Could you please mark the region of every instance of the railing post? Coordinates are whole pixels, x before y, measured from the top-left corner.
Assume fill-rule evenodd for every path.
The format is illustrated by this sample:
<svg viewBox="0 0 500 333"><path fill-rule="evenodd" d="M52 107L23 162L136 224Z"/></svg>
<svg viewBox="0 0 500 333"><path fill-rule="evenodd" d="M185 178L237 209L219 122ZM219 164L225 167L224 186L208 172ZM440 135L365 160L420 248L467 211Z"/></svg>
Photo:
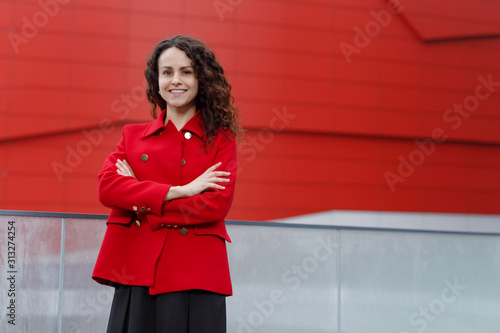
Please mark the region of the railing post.
<svg viewBox="0 0 500 333"><path fill-rule="evenodd" d="M65 244L66 218L63 217L61 221L62 222L61 229L61 238L60 257L59 288L58 296L57 318L58 316L57 323L57 333L62 333L62 311L63 293L64 271L64 266Z"/></svg>

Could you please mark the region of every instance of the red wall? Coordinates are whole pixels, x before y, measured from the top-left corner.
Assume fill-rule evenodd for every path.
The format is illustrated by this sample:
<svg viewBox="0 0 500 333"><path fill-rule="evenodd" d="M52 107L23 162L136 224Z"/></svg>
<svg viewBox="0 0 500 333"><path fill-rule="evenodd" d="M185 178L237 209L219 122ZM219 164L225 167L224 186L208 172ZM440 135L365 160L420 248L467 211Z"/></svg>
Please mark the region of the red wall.
<svg viewBox="0 0 500 333"><path fill-rule="evenodd" d="M149 107L143 95L143 70L148 53L159 40L178 34L188 34L203 39L213 48L227 72L247 133L248 145L239 147L240 170L236 197L229 219L264 220L336 209L476 213L500 214L500 60L500 5L490 1L413 1L352 0L348 1L326 0L293 1L277 0L179 0L175 1L61 0L5 0L0 2L0 25L5 36L0 39L0 209L101 213L109 211L97 202L95 177L107 155L114 150L124 123L149 121ZM429 140L435 139L421 148L413 140ZM485 86L484 79L494 82Z"/></svg>

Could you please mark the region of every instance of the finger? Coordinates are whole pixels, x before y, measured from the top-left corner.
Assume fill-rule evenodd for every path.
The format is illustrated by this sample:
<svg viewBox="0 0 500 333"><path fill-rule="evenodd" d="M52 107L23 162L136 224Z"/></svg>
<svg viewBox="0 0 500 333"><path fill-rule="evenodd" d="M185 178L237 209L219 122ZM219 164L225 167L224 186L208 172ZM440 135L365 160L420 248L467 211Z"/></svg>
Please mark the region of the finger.
<svg viewBox="0 0 500 333"><path fill-rule="evenodd" d="M119 168L124 169L125 166L123 162L119 160L118 160L116 164L115 165Z"/></svg>
<svg viewBox="0 0 500 333"><path fill-rule="evenodd" d="M116 162L121 166L123 167L121 168L130 168L130 165L124 160L122 161Z"/></svg>
<svg viewBox="0 0 500 333"><path fill-rule="evenodd" d="M125 166L121 165L117 165L117 172L122 175L127 176L134 176L133 171Z"/></svg>
<svg viewBox="0 0 500 333"><path fill-rule="evenodd" d="M131 176L128 172L120 170L118 170L118 172L120 175L127 176Z"/></svg>
<svg viewBox="0 0 500 333"><path fill-rule="evenodd" d="M221 178L215 178L217 179L209 180L209 181L206 186L208 187L219 188L224 189L225 188L224 184L220 184L223 183L228 183L229 181L225 179Z"/></svg>
<svg viewBox="0 0 500 333"><path fill-rule="evenodd" d="M218 184L213 183L209 183L207 186L207 188L213 188L221 190L224 190L225 188L225 187Z"/></svg>
<svg viewBox="0 0 500 333"><path fill-rule="evenodd" d="M214 177L213 182L216 183L224 182L228 182L231 180L227 178L217 178L219 177L215 178Z"/></svg>
<svg viewBox="0 0 500 333"><path fill-rule="evenodd" d="M123 173L124 172L128 171L127 170L124 166L118 163L116 163L117 170Z"/></svg>
<svg viewBox="0 0 500 333"><path fill-rule="evenodd" d="M128 164L124 164L126 165L123 165L123 170L125 170L129 172L129 173L133 173L132 169Z"/></svg>
<svg viewBox="0 0 500 333"><path fill-rule="evenodd" d="M134 176L134 173L131 167L126 160L121 161L117 162L119 168L124 172L128 173L129 176Z"/></svg>
<svg viewBox="0 0 500 333"><path fill-rule="evenodd" d="M211 174L207 175L207 179L214 179L222 177L229 177L230 175L230 173L224 172L212 172Z"/></svg>
<svg viewBox="0 0 500 333"><path fill-rule="evenodd" d="M222 163L223 162L219 162L215 164L208 169L206 170L211 172L213 171L219 167Z"/></svg>

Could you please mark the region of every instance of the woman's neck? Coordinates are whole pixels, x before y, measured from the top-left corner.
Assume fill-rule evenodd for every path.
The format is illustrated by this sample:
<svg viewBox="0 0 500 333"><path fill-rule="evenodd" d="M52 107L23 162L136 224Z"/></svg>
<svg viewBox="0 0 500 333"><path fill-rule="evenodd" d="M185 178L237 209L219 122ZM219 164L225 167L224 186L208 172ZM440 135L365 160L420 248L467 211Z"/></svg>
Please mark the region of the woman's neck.
<svg viewBox="0 0 500 333"><path fill-rule="evenodd" d="M182 110L177 108L169 108L167 105L167 110L165 119L165 123L166 125L170 119L177 129L178 130L182 129L185 125L196 113L196 108L191 108L186 110Z"/></svg>

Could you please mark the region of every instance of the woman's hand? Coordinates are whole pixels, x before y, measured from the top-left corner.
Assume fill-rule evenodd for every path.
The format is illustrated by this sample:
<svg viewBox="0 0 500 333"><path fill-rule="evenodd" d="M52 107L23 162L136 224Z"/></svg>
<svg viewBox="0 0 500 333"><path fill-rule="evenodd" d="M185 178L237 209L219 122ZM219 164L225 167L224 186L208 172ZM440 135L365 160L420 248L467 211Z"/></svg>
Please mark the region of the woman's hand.
<svg viewBox="0 0 500 333"><path fill-rule="evenodd" d="M218 183L226 183L230 181L228 178L224 178L230 176L230 172L220 171L215 171L222 163L220 162L207 169L204 173L188 184L183 186L172 186L164 199L166 201L184 197L191 197L211 188L220 190L224 190L226 188ZM136 177L132 169L126 160L119 160L118 158L116 165L118 174L124 176Z"/></svg>
<svg viewBox="0 0 500 333"><path fill-rule="evenodd" d="M230 181L228 178L224 178L230 176L230 172L220 171L215 171L222 163L220 162L207 169L204 173L188 184L183 186L172 186L163 201L174 200L172 199L191 197L201 193L206 190L211 188L220 190L224 190L226 188L218 183L226 183Z"/></svg>
<svg viewBox="0 0 500 333"><path fill-rule="evenodd" d="M218 183L227 183L231 180L225 177L230 177L230 172L222 171L214 171L223 163L219 162L206 170L205 172L190 183L182 187L185 197L191 197L211 188L220 190L224 190L226 188Z"/></svg>
<svg viewBox="0 0 500 333"><path fill-rule="evenodd" d="M121 160L118 159L116 164L115 164L117 168L117 173L124 176L128 176L136 178L136 177L132 169L126 160L121 161Z"/></svg>

